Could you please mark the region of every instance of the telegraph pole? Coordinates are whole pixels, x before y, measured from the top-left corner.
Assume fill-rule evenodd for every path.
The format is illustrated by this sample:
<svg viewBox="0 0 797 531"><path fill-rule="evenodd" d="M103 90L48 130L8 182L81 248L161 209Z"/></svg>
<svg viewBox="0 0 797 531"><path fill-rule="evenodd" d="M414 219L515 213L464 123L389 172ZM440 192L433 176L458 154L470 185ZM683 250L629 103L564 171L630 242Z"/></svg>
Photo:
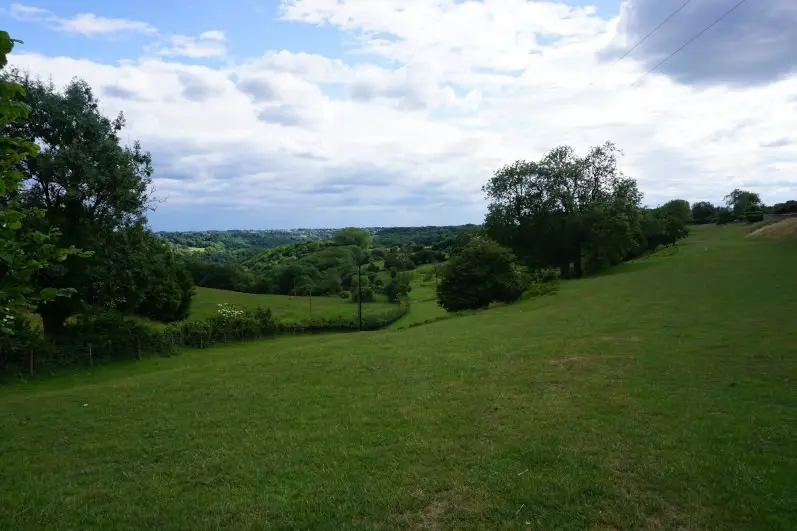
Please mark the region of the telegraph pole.
<svg viewBox="0 0 797 531"><path fill-rule="evenodd" d="M358 311L359 331L362 331L362 292L361 285L362 287L361 274L361 263L362 259L360 258L358 261Z"/></svg>

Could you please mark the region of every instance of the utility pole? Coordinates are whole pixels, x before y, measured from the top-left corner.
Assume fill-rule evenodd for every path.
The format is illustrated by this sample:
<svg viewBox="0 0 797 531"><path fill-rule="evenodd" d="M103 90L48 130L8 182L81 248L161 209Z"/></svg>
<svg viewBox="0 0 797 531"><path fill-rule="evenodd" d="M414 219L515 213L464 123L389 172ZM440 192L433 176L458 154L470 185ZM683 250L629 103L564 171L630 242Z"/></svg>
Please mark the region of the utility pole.
<svg viewBox="0 0 797 531"><path fill-rule="evenodd" d="M361 257L358 261L358 311L359 331L362 331L362 292L361 285L362 287L361 274Z"/></svg>

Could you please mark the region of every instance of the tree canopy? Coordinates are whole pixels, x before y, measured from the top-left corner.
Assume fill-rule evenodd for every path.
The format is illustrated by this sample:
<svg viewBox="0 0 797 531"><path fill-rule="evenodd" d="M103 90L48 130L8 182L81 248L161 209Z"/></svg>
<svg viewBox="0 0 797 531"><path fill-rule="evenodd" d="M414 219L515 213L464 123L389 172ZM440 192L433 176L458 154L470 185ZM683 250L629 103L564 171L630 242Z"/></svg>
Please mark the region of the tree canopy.
<svg viewBox="0 0 797 531"><path fill-rule="evenodd" d="M519 161L499 169L483 188L490 202L485 222L487 234L500 243L509 247L527 264L542 267L554 266L560 268L564 276L568 276L572 266L576 276L582 276L585 261L595 268L621 261L635 246L634 236L638 228L641 196L633 179L625 178L617 167L617 147L609 142L590 149L586 155L580 157L568 146L557 147L538 162Z"/></svg>
<svg viewBox="0 0 797 531"><path fill-rule="evenodd" d="M762 202L758 193L739 189L735 189L724 198L725 204L730 211L738 218L746 214L747 212L761 210L762 206Z"/></svg>
<svg viewBox="0 0 797 531"><path fill-rule="evenodd" d="M36 278L37 285L58 289L75 288L76 296L61 298L38 305L46 333L52 336L60 331L68 317L77 313L102 309L137 311L147 284L146 276L137 275L136 266L147 263L150 252L163 253L162 249L155 249L153 239L144 236L152 171L150 155L137 143L123 147L118 136L126 123L122 114L111 120L102 115L89 84L75 79L63 91L15 71L5 74L4 80L25 87L24 102L32 109L27 120L9 124L6 129L12 135L39 146L38 152L27 157L20 166L24 184L18 195L20 203L26 212L41 212L42 216L29 219L32 228L44 233L50 227L58 227L59 232L53 241L61 248L73 247L93 251L91 258L71 256L40 271ZM175 262L173 270L160 270L159 275L178 275L180 265Z"/></svg>
<svg viewBox="0 0 797 531"><path fill-rule="evenodd" d="M4 72L0 80L0 333L9 334L14 332L15 322L23 312L52 301L57 297L69 297L74 290L65 286L55 287L47 283L37 283L36 278L42 270L64 260L70 255L76 258L85 257L88 253L80 253L74 247L64 248L55 244L60 234L57 228L40 223L44 213L37 209L26 208L22 200L25 175L22 170L29 158L37 155L38 145L18 134L17 129L28 119L31 108L25 101L26 93L23 86ZM7 55L13 50L15 42L6 31L0 31L0 70L7 66Z"/></svg>

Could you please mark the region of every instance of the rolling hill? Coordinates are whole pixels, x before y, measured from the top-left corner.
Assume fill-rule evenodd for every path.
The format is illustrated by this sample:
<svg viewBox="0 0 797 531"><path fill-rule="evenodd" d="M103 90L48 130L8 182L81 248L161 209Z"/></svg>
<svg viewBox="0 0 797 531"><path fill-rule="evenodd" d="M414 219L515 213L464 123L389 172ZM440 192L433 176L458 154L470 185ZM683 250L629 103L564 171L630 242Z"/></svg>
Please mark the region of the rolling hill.
<svg viewBox="0 0 797 531"><path fill-rule="evenodd" d="M0 469L15 472L3 475L0 515L1 529L403 529L792 529L797 519L797 347L796 343L797 247L792 242L745 238L745 226L698 228L680 247L617 267L597 277L563 283L558 294L405 330L275 339L111 366L39 382L12 385L0 390Z"/></svg>

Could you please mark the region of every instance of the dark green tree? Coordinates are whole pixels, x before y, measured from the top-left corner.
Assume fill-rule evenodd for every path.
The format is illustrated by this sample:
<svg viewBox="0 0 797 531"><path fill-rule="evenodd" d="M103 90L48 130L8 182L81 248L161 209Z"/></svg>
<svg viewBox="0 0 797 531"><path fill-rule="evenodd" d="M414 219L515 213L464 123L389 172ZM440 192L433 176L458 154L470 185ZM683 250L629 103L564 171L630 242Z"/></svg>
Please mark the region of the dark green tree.
<svg viewBox="0 0 797 531"><path fill-rule="evenodd" d="M509 302L517 300L522 294L525 288L523 276L516 265L516 259L510 250L487 238L475 238L458 254L451 258L442 268L441 278L436 290L438 304L450 312L487 307L491 302Z"/></svg>
<svg viewBox="0 0 797 531"><path fill-rule="evenodd" d="M392 279L390 281L385 287L385 293L387 296L389 301L394 303L406 298L411 290L412 272L402 272Z"/></svg>
<svg viewBox="0 0 797 531"><path fill-rule="evenodd" d="M735 221L736 217L732 210L726 207L720 207L716 209L715 216L715 223L719 225L724 225Z"/></svg>
<svg viewBox="0 0 797 531"><path fill-rule="evenodd" d="M363 229L352 227L346 227L335 233L334 240L338 245L350 245L357 246L364 249L368 248L372 243L373 239L370 233Z"/></svg>
<svg viewBox="0 0 797 531"><path fill-rule="evenodd" d="M43 215L30 221L32 229L44 232L51 226L61 230L54 242L60 248L74 247L94 252L91 258L68 256L63 262L38 272L36 284L58 290L75 288L76 296L58 299L37 305L47 335L58 334L69 316L96 307L105 308L117 306L120 300L131 301L139 289L131 280L132 273L126 259L132 255L117 246L125 244L125 232L143 224L148 206L148 192L152 171L150 156L137 144L122 148L118 134L126 124L121 114L113 121L103 116L88 84L75 79L61 93L53 86L14 71L6 74L4 80L22 85L25 90L24 102L32 108L28 119L6 127L10 134L38 145L40 150L22 162L24 185L19 195L20 204L29 212L40 211Z"/></svg>
<svg viewBox="0 0 797 531"><path fill-rule="evenodd" d="M691 208L687 201L680 199L676 199L670 201L659 207L658 213L663 221L668 244L673 244L678 240L685 237L688 233L687 226L691 218Z"/></svg>
<svg viewBox="0 0 797 531"><path fill-rule="evenodd" d="M596 267L617 263L636 247L634 237L639 231L641 196L634 180L624 177L617 167L617 148L611 142L593 148L581 158L568 146L557 147L539 162L519 161L499 169L483 188L490 202L485 222L487 235L511 249L527 264L534 267L559 267L563 276L568 276L572 266L577 277L582 275L584 260L588 259Z"/></svg>
<svg viewBox="0 0 797 531"><path fill-rule="evenodd" d="M136 276L133 283L139 300L133 312L161 322L170 322L182 320L188 317L194 293L194 285L191 275L183 258L161 239L146 230L130 235L131 243L128 247L127 263L135 267L134 272ZM131 257L130 252L137 253Z"/></svg>
<svg viewBox="0 0 797 531"><path fill-rule="evenodd" d="M692 221L697 224L702 224L713 223L716 211L716 207L709 202L701 201L702 202L697 202L692 205Z"/></svg>
<svg viewBox="0 0 797 531"><path fill-rule="evenodd" d="M41 223L44 213L39 209L31 208L22 201L25 175L22 171L28 158L36 156L39 148L34 143L18 134L18 129L29 116L30 107L25 101L25 88L5 72L0 79L0 335L13 334L23 313L58 298L70 297L75 290L63 285L58 287L44 283L37 283L36 278L41 271L72 256L77 259L89 255L57 245L59 234L58 229ZM7 66L7 56L12 50L16 41L5 31L0 31L0 70Z"/></svg>
<svg viewBox="0 0 797 531"><path fill-rule="evenodd" d="M724 198L726 206L734 215L737 219L743 216L749 211L760 211L763 206L759 194L741 189L735 189Z"/></svg>

